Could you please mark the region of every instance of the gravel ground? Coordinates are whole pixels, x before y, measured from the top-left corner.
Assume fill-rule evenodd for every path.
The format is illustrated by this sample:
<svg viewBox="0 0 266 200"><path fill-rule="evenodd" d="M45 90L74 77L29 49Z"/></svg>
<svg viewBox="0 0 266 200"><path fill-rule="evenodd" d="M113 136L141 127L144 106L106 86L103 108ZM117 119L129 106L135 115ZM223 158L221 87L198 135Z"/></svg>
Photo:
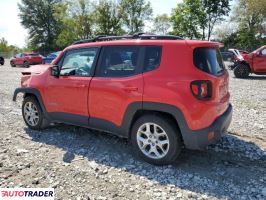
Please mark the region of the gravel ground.
<svg viewBox="0 0 266 200"><path fill-rule="evenodd" d="M227 135L217 144L210 146L204 151L194 151L184 150L175 164L161 167L153 166L137 159L132 155L129 143L125 140L103 133L66 125L59 125L41 132L31 130L26 127L21 116L21 95L16 103L12 101L13 90L20 85L20 73L24 68L12 68L7 64L6 66L0 66L0 182L0 187L55 187L56 199L136 199L225 199L266 199L266 88L266 76L252 76L247 80L235 79L230 72L231 79L230 88L234 110L233 120Z"/></svg>

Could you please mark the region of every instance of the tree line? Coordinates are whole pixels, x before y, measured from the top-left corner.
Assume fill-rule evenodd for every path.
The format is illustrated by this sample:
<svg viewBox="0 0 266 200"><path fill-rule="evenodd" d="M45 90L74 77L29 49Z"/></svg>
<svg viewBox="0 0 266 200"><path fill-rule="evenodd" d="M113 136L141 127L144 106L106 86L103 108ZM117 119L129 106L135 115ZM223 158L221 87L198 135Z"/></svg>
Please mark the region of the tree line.
<svg viewBox="0 0 266 200"><path fill-rule="evenodd" d="M60 50L77 40L89 38L98 35L120 35L129 34L146 31L158 34L168 34L177 35L189 39L212 40L223 42L226 48L238 48L248 50L252 50L266 43L266 7L265 0L185 0L181 3L177 3L176 7L172 9L172 12L154 16L150 1L146 0L41 0L23 0L18 5L20 11L19 15L22 24L28 31L29 35L27 47L36 51L45 53Z"/></svg>
<svg viewBox="0 0 266 200"><path fill-rule="evenodd" d="M29 30L29 46L40 51L49 51L61 49L77 40L89 38L96 35L119 35L143 31L145 20L151 20L152 10L150 2L145 0L120 0L116 1L106 0L93 1L89 0L76 0L72 1L66 0L22 0L19 6L21 22L24 27Z"/></svg>

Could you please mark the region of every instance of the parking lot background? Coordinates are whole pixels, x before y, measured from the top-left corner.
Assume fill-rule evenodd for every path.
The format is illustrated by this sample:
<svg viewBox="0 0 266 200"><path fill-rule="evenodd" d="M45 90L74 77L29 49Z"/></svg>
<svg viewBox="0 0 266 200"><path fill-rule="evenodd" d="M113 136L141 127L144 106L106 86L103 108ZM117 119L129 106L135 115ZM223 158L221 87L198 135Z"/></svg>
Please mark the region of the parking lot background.
<svg viewBox="0 0 266 200"><path fill-rule="evenodd" d="M20 86L21 71L25 70L21 67L12 68L9 64L9 60L5 59L6 64L0 68L0 187L55 187L56 199L161 199L266 199L266 193L266 115L266 76L251 75L248 79L236 79L230 70L230 83L231 101L234 110L232 123L227 134L218 144L210 146L204 151L195 151L183 150L175 164L161 167L153 166L135 158L127 141L105 133L67 125L57 125L43 131L34 131L27 128L22 119L21 110L22 95L20 95L17 102L12 102L12 96L15 89Z"/></svg>

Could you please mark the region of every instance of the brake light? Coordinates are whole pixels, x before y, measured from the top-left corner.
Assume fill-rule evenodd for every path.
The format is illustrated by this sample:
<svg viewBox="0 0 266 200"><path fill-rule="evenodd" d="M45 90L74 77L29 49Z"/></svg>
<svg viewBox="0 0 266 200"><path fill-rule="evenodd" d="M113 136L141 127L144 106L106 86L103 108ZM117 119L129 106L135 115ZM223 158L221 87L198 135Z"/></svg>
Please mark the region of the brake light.
<svg viewBox="0 0 266 200"><path fill-rule="evenodd" d="M211 98L212 94L212 85L211 81L207 80L196 80L191 82L191 91L194 97L195 97L200 100L207 100Z"/></svg>

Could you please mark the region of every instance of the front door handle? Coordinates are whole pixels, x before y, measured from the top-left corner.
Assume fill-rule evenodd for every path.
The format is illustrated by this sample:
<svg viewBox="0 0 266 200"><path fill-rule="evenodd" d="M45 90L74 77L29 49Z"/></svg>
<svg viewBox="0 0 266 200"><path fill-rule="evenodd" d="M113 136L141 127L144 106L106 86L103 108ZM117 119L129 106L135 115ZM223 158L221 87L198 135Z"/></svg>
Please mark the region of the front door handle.
<svg viewBox="0 0 266 200"><path fill-rule="evenodd" d="M139 91L138 90L138 88L136 87L130 86L126 86L128 87L124 87L123 90L127 92Z"/></svg>

